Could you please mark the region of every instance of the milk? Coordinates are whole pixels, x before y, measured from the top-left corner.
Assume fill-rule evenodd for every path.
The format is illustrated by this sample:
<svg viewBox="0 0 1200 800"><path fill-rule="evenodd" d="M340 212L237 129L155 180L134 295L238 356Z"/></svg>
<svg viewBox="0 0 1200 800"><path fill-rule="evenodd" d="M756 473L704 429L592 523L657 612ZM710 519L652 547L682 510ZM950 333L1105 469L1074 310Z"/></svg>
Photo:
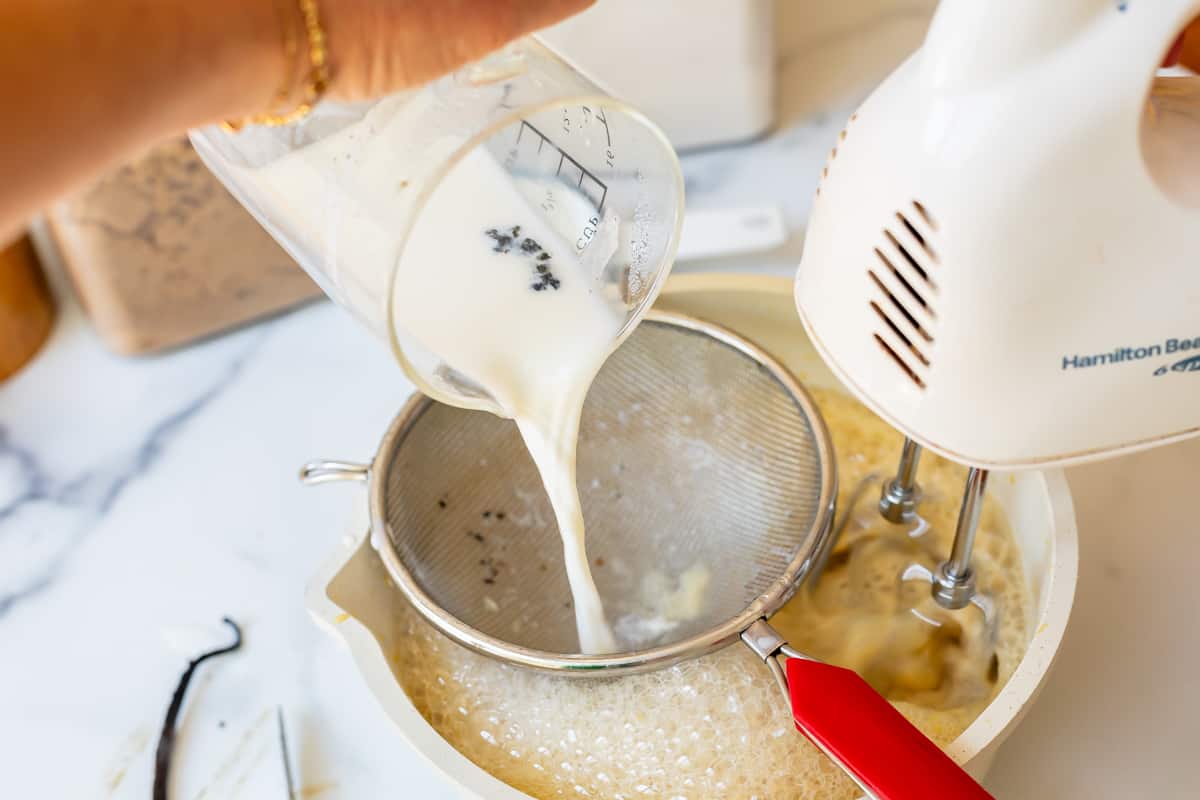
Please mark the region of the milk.
<svg viewBox="0 0 1200 800"><path fill-rule="evenodd" d="M392 317L403 341L415 341L488 393L516 424L541 475L558 523L581 648L584 653L613 652L617 647L590 571L576 482L576 444L581 410L590 384L614 346L626 319L623 307L604 298L597 277L616 249L619 220L603 217L584 195L560 180L514 177L484 148L473 150L438 184L416 217L399 256ZM295 227L310 230L343 285L377 286L383 258L393 258L403 229L404 183L391 168L398 143L389 139L387 115L378 114L243 176L301 220ZM340 183L333 186L326 176L332 164Z"/></svg>
<svg viewBox="0 0 1200 800"><path fill-rule="evenodd" d="M548 225L528 201L555 191L559 230L582 229L596 212L584 198L559 184L515 180L483 149L470 153L437 188L418 219L402 254L394 304L397 324L454 368L482 386L516 422L545 485L560 531L581 648L586 653L612 652L616 649L590 569L584 538L584 524L576 484L576 446L581 411L589 386L613 347L625 319L603 297L587 265L606 263L616 242L609 236L594 236L586 247L579 250ZM615 218L602 227L615 232Z"/></svg>

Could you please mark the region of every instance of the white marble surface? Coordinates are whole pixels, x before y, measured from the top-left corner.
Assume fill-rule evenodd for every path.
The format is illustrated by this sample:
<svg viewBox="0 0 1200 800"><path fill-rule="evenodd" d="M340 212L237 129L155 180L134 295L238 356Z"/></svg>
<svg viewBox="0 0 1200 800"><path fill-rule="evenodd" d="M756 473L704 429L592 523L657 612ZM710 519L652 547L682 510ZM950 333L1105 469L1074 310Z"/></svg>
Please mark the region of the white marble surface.
<svg viewBox="0 0 1200 800"><path fill-rule="evenodd" d="M386 424L410 389L383 348L325 302L174 354L132 361L106 353L66 293L52 343L33 364L0 390L0 796L19 798L148 797L155 744L169 694L191 655L228 636L219 619L228 614L245 625L245 650L202 667L183 714L173 797L284 797L273 712L283 707L302 796L320 798L452 798L448 785L406 748L357 678L348 655L309 620L302 601L305 584L341 535L359 489L302 489L296 468L310 457L368 458ZM1039 703L1001 755L988 786L1001 798L1194 797L1200 794L1191 751L1200 717L1194 576L1200 558L1190 501L1190 481L1200 470L1200 444L1190 444L1073 472L1083 543L1079 602L1059 668ZM773 135L752 144L686 156L689 201L696 209L779 203L794 235L782 248L755 257L682 265L680 269L746 269L788 275L795 267L815 179L853 96L871 84L919 37L930 2L781 3L781 125Z"/></svg>

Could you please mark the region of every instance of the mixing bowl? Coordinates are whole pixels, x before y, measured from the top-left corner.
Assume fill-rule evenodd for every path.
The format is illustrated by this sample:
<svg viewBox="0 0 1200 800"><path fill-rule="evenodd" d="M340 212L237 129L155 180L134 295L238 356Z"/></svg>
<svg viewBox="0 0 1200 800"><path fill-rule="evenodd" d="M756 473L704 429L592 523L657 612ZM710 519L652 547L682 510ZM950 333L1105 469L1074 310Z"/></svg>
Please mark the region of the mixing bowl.
<svg viewBox="0 0 1200 800"><path fill-rule="evenodd" d="M978 718L947 748L950 755L978 779L986 774L999 748L1037 698L1057 655L1073 600L1077 573L1077 537L1071 497L1063 473L1056 471L997 474L988 490L1006 512L1019 547L1032 598L1031 638L1025 655L1006 684ZM358 535L345 540L311 584L307 603L314 616L347 644L368 685L407 740L469 798L485 800L526 800L530 797L497 779L456 751L420 715L395 678L384 654L398 644L395 614L405 600L389 582L381 562L368 541L365 509ZM803 383L813 387L840 388L808 342L794 310L790 280L734 275L690 275L670 278L656 307L714 321L755 342L785 363Z"/></svg>

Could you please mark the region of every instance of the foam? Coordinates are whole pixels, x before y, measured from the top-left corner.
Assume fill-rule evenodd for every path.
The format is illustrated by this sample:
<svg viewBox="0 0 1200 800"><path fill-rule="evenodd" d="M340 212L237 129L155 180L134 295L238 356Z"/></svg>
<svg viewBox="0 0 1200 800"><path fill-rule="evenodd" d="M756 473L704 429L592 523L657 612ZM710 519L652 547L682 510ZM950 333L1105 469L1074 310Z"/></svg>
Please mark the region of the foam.
<svg viewBox="0 0 1200 800"><path fill-rule="evenodd" d="M465 756L515 787L537 798L727 798L847 800L861 794L851 781L796 732L769 672L746 647L736 646L653 673L606 680L572 680L509 667L462 649L437 633L405 605L393 640L404 643L389 655L392 669L423 717ZM994 594L1002 615L995 645L995 682L986 679L993 655L975 613L955 612L958 646L917 633L894 619L913 598L895 588L896 569L915 555L931 566L948 553L965 472L929 453L922 458L920 478L928 499L920 506L930 528L915 539L891 529L900 546L889 546L867 500L863 500L821 585L799 593L772 621L798 646L819 657L860 667L876 685L884 684L898 710L943 747L963 732L1009 677L1026 649L1030 601L1016 545L1000 508L986 503L977 540L975 565L981 588ZM840 393L814 392L832 432L839 459L842 508L862 477L892 470L900 448L900 437L866 410ZM880 651L879 638L906 655L901 659Z"/></svg>

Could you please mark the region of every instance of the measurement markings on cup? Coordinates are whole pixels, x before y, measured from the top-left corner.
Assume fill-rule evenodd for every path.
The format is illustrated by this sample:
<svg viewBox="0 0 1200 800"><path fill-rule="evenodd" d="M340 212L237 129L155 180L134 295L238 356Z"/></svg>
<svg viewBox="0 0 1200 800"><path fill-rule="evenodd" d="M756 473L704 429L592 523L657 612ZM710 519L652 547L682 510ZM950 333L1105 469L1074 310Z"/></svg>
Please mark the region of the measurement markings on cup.
<svg viewBox="0 0 1200 800"><path fill-rule="evenodd" d="M555 176L561 176L565 166L578 171L577 187L595 204L598 211L603 212L608 189L607 185L529 122L522 120L517 137L514 150L510 151L509 168L520 159L531 158L536 160L551 159L556 153L559 159L554 169ZM536 148L531 155L528 151L536 140ZM522 148L523 137L527 144ZM573 172L569 171L567 175L574 176ZM526 139L526 129L530 133ZM550 149L545 149L548 144Z"/></svg>

